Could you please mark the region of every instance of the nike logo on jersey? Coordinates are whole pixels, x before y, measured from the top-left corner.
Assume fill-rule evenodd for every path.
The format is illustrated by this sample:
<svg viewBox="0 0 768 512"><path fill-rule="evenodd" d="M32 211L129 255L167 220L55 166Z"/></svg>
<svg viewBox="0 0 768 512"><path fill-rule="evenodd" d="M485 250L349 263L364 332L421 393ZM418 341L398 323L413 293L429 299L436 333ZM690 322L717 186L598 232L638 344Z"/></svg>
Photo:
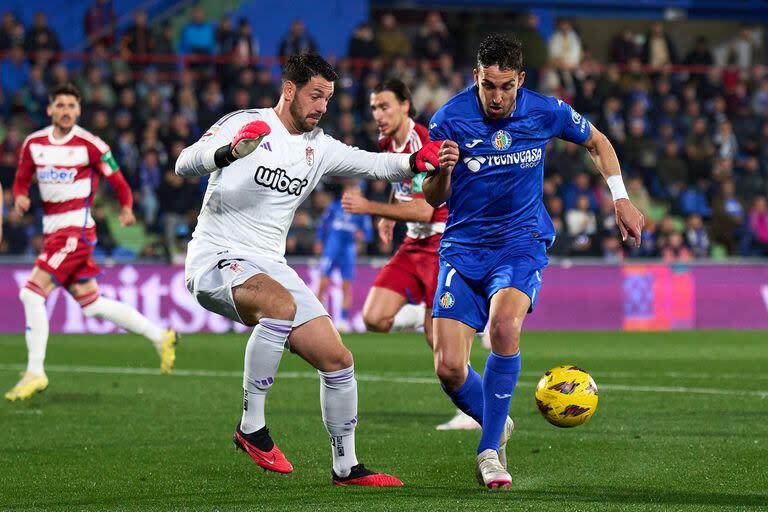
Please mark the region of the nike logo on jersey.
<svg viewBox="0 0 768 512"><path fill-rule="evenodd" d="M465 146L470 149L474 148L474 147L483 142L481 139L475 139L470 142L465 143Z"/></svg>
<svg viewBox="0 0 768 512"><path fill-rule="evenodd" d="M512 396L511 394L494 394L496 398L500 399L504 399L508 398Z"/></svg>

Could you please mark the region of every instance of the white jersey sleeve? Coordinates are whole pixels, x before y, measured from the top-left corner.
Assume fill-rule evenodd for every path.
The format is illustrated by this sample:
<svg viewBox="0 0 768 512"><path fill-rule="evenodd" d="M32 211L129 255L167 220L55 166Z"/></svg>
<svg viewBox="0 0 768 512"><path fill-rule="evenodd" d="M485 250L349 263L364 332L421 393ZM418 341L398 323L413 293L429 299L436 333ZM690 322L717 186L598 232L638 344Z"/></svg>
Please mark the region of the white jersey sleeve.
<svg viewBox="0 0 768 512"><path fill-rule="evenodd" d="M393 182L397 182L413 178L409 163L410 154L376 153L369 152L345 144L325 134L326 150L323 156L323 162L324 174L334 176L341 176L383 180Z"/></svg>
<svg viewBox="0 0 768 512"><path fill-rule="evenodd" d="M232 128L232 124L225 121L241 111L237 111L223 117L208 129L198 141L184 149L180 154L176 162L175 171L178 176L191 177L208 175L217 170L214 160L214 154L219 148L232 142L235 133Z"/></svg>

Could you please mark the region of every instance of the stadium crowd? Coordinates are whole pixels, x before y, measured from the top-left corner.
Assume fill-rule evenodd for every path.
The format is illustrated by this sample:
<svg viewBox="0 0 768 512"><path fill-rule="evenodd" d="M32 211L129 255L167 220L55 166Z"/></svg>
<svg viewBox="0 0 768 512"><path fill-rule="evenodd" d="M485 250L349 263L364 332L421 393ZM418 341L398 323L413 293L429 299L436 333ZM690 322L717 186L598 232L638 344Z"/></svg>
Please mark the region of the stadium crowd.
<svg viewBox="0 0 768 512"><path fill-rule="evenodd" d="M730 256L768 256L768 77L763 66L763 49L756 30L746 27L730 41L711 43L701 36L684 55L661 22L653 23L646 35L623 29L612 42L607 63L594 59L571 21L561 20L549 42L541 38L535 16L526 16L513 31L523 43L528 87L562 98L609 136L619 153L631 199L649 218L640 249L620 244L610 195L582 149L570 143L554 142L548 150L544 186L545 202L559 233L550 254L562 257L589 256L616 262L626 257L662 258L671 261ZM139 256L181 261L201 203L206 183L183 180L173 172L176 156L222 115L236 109L273 106L277 102L279 79L269 65L260 65L258 36L246 20L208 22L201 8L194 8L177 38L168 22L151 27L145 13L136 11L132 25L116 37L97 28L114 22L108 12L87 11L86 32L93 35L88 58L77 65L58 59L59 40L42 13L26 28L7 11L0 26L0 177L3 188L4 233L0 254L35 255L42 245L39 211L20 217L12 211L11 185L24 136L46 124L47 91L50 86L72 80L83 92L83 117L79 123L108 142L134 192L139 227L119 230L113 200L105 187L94 207L101 255L129 258ZM425 123L448 98L471 83L472 62L458 62L455 45L439 12L430 12L418 26L400 26L396 16L388 13L358 27L352 36L347 57L335 61L341 78L321 127L348 144L376 151L377 132L368 107L369 94L380 81L395 75L410 84L419 122ZM316 255L315 223L343 185L329 180L297 212L288 242L288 255ZM310 29L296 20L275 52L281 56L316 48ZM387 202L390 185L375 181L362 185L368 198ZM393 248L375 240L360 249L368 255L390 254ZM190 59L180 66L173 54L221 58Z"/></svg>

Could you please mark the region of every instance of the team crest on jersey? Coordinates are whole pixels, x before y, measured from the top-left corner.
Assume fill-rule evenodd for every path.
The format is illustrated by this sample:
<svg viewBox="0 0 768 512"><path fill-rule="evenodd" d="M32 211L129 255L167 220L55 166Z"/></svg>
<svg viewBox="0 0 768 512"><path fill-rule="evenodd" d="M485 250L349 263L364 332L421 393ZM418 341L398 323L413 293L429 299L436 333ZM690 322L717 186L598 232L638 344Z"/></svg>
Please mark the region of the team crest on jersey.
<svg viewBox="0 0 768 512"><path fill-rule="evenodd" d="M449 309L453 307L455 303L455 299L453 295L449 292L444 292L439 299L439 303L442 309Z"/></svg>
<svg viewBox="0 0 768 512"><path fill-rule="evenodd" d="M305 156L307 165L311 167L313 165L314 161L314 149L311 147L307 147L305 151Z"/></svg>
<svg viewBox="0 0 768 512"><path fill-rule="evenodd" d="M491 140L492 144L495 150L502 151L508 150L511 145L512 141L511 135L505 130L498 130L493 136Z"/></svg>

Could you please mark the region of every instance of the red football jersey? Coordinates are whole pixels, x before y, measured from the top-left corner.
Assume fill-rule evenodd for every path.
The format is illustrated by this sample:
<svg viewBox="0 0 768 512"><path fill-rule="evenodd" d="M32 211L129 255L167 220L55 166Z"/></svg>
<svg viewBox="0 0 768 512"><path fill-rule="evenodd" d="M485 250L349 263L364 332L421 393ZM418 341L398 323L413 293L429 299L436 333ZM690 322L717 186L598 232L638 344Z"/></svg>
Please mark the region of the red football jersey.
<svg viewBox="0 0 768 512"><path fill-rule="evenodd" d="M28 195L33 177L37 178L44 213L43 230L45 236L56 235L78 236L82 233L89 240L95 240L95 223L89 211L99 182L99 177L103 175L115 189L121 205L132 207L132 196L130 188L123 178L107 143L76 124L65 137L58 139L53 138L53 125L33 133L26 138L23 144L13 187L13 196Z"/></svg>
<svg viewBox="0 0 768 512"><path fill-rule="evenodd" d="M379 138L379 146L382 151L394 153L411 153L420 149L429 139L427 128L409 119L410 129L406 142L400 147L396 147L394 139L388 136ZM426 238L434 235L443 233L448 215L448 207L444 204L434 210L432 218L429 222L407 222L407 236L416 239ZM402 202L408 202L415 198L424 198L422 186L426 173L421 173L408 180L393 184L394 194L395 199Z"/></svg>

